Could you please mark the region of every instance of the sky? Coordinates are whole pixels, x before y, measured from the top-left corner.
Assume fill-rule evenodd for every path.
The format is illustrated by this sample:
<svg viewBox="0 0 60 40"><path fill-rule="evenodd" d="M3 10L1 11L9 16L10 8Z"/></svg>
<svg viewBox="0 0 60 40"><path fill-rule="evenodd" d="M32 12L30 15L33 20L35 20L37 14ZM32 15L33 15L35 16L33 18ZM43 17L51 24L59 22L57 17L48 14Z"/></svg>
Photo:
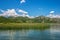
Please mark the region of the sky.
<svg viewBox="0 0 60 40"><path fill-rule="evenodd" d="M60 15L60 0L0 0L0 14L2 15L6 15L7 14L8 16L8 12L10 16L11 14L14 15L18 15L19 17L20 13L22 13L29 14L26 16L41 16L41 15L45 16L50 14L51 12L55 14L56 15Z"/></svg>

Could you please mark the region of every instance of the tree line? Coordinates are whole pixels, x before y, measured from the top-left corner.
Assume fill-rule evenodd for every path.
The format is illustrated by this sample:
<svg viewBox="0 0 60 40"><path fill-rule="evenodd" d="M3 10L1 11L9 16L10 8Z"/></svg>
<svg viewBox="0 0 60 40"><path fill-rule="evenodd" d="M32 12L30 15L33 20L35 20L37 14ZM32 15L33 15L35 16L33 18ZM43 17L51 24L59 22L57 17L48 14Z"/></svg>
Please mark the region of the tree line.
<svg viewBox="0 0 60 40"><path fill-rule="evenodd" d="M15 17L6 17L0 16L0 23L60 23L60 19L58 18L51 18L43 16L36 17L34 18L22 17L23 16Z"/></svg>

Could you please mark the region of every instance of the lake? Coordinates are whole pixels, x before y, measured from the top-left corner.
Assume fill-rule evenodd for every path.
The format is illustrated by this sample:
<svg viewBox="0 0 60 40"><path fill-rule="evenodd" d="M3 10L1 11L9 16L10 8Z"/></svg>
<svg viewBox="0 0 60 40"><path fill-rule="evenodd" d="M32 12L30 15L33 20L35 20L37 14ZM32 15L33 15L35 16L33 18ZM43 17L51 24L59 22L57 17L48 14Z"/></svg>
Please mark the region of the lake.
<svg viewBox="0 0 60 40"><path fill-rule="evenodd" d="M50 28L45 30L38 30L34 29L36 30L31 29L27 30L21 29L23 30L0 30L0 40L60 40L60 30L58 26L57 28L55 27L51 28L53 27Z"/></svg>

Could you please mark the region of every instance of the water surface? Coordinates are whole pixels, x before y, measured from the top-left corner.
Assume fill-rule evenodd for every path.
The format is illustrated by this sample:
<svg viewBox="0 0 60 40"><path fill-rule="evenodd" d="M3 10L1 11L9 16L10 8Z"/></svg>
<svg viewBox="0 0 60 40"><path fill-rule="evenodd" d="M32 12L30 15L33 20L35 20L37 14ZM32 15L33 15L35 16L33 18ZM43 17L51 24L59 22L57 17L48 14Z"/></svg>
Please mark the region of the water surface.
<svg viewBox="0 0 60 40"><path fill-rule="evenodd" d="M51 29L41 30L31 30L33 29L26 30L22 29L24 30L0 30L0 40L60 40L60 30L55 28L49 28Z"/></svg>

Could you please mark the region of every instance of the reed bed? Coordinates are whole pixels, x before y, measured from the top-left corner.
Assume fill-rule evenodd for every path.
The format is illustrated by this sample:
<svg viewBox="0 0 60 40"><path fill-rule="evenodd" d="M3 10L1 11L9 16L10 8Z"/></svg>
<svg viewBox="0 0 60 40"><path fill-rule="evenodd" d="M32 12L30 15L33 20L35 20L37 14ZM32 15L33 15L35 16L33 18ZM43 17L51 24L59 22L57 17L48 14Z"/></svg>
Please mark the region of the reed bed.
<svg viewBox="0 0 60 40"><path fill-rule="evenodd" d="M39 29L43 30L49 28L51 26L47 23L0 23L0 30L14 30L27 29Z"/></svg>

